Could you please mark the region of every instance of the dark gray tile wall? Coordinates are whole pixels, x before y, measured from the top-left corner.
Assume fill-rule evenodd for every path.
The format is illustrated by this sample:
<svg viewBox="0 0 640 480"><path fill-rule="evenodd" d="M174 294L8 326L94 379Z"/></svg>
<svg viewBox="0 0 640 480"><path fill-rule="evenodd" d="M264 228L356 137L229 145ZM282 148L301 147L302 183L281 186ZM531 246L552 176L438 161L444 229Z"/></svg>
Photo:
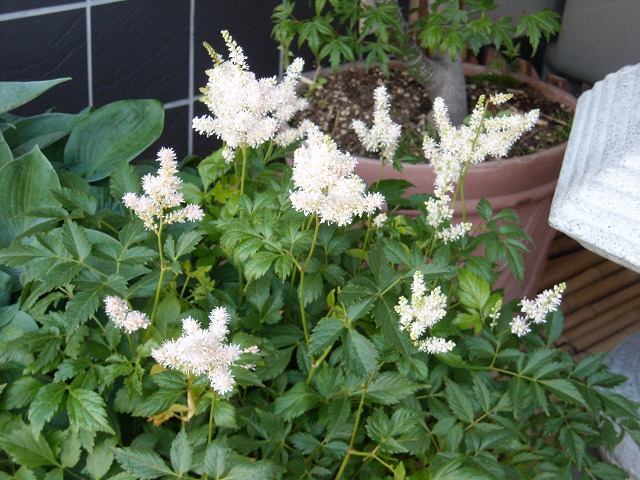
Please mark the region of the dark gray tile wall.
<svg viewBox="0 0 640 480"><path fill-rule="evenodd" d="M271 38L271 13L280 0L0 0L0 81L42 80L63 77L72 77L71 81L60 85L17 111L22 114L35 114L51 108L57 111L75 113L90 105L98 107L116 100L135 98L156 98L165 104L165 125L162 137L153 148L161 146L174 147L180 158L192 152L203 157L220 144L214 139L201 137L190 128L192 116L206 114L206 109L198 100L199 88L206 84L205 70L211 67L211 61L201 43L205 40L225 56L227 52L220 34L220 30L227 29L246 52L251 69L259 76L277 75L279 58L275 42Z"/></svg>

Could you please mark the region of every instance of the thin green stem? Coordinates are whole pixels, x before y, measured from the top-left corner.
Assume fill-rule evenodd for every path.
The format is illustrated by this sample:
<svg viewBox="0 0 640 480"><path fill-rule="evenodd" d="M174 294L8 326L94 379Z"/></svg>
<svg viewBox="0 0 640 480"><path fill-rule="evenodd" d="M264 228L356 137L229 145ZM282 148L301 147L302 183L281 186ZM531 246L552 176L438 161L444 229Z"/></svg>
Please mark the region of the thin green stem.
<svg viewBox="0 0 640 480"><path fill-rule="evenodd" d="M246 173L246 168L248 157L248 149L246 144L243 144L241 148L242 152L242 164L241 179L240 190L241 196L244 192L244 188Z"/></svg>
<svg viewBox="0 0 640 480"><path fill-rule="evenodd" d="M359 403L354 426L352 432L347 452L340 466L337 474L334 480L340 480L340 479L344 473L350 457L354 452L353 448L357 434L357 432L360 422L364 406L364 402L367 389L368 386L373 379L375 372L374 370L370 376L368 380L365 385L363 385L361 397Z"/></svg>
<svg viewBox="0 0 640 480"><path fill-rule="evenodd" d="M213 436L214 417L215 403L216 399L216 395L215 391L212 391L212 397L210 411L208 427L208 430L207 445L211 444Z"/></svg>
<svg viewBox="0 0 640 480"><path fill-rule="evenodd" d="M307 385L311 385L310 384L314 375L318 368L326 358L332 349L332 346L329 346L321 356L317 360L313 361L311 365L311 369L307 378L306 383Z"/></svg>
<svg viewBox="0 0 640 480"><path fill-rule="evenodd" d="M300 275L299 294L299 300L301 313L301 317L305 340L308 349L310 345L310 338L306 318L306 310L304 304L304 285L305 273L308 266L313 255L319 232L320 222L317 214L314 214L315 220L315 228L312 242L309 254L305 263L300 270L301 276Z"/></svg>
<svg viewBox="0 0 640 480"><path fill-rule="evenodd" d="M162 219L160 219L158 230L156 233L157 237L157 242L158 246L160 275L158 281L153 307L150 318L150 323L147 329L145 338L148 338L155 319L159 303L161 291L165 273L165 267L162 243L162 232L163 226Z"/></svg>

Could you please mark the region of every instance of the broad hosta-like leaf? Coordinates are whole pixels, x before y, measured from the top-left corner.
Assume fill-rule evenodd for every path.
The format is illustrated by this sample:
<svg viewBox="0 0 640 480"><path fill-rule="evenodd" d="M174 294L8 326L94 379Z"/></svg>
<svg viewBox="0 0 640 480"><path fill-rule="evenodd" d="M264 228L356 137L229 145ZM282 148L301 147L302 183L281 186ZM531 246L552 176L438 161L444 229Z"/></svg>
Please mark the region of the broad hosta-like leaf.
<svg viewBox="0 0 640 480"><path fill-rule="evenodd" d="M124 100L106 105L94 112L76 126L72 132L66 145L64 155L66 168L92 182L108 177L118 164L130 161L143 151L157 139L161 133L164 119L164 111L160 102L153 100Z"/></svg>
<svg viewBox="0 0 640 480"><path fill-rule="evenodd" d="M51 189L60 188L58 177L46 157L36 148L27 154L12 162L6 164L0 168L0 220L0 248L8 246L13 239L31 227L47 220L28 215L29 211L44 207L49 207L56 204L50 192Z"/></svg>
<svg viewBox="0 0 640 480"><path fill-rule="evenodd" d="M66 81L70 80L70 78L60 78L52 80L27 82L0 82L0 113L8 112L24 104L37 97L54 86Z"/></svg>

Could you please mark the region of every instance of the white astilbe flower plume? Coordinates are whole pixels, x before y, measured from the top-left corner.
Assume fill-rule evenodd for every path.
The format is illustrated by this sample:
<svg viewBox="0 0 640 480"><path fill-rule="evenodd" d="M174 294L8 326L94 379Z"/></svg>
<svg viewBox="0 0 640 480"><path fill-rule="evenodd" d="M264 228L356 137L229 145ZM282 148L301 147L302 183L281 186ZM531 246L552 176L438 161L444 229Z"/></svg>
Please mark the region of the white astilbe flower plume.
<svg viewBox="0 0 640 480"><path fill-rule="evenodd" d="M296 112L306 107L307 101L297 96L296 89L303 67L303 60L298 58L291 63L286 72L282 82L278 83L275 77L257 79L249 69L243 52L226 30L221 33L230 52L229 59L224 61L209 47L209 51L214 60L214 67L206 72L208 76L207 86L201 90L204 95L202 99L212 114L194 118L192 124L196 131L207 136L215 135L225 142L224 157L227 162L232 162L236 149L243 146L256 147L265 142L276 139L281 126L292 118Z"/></svg>
<svg viewBox="0 0 640 480"><path fill-rule="evenodd" d="M292 178L296 189L289 194L293 208L298 211L302 211L305 215L318 214L321 222L335 223L341 226L349 224L354 217L364 214L370 214L381 208L384 198L380 193L366 193L366 184L354 172L356 161L351 155L340 152L334 142L314 125L307 128L307 141L294 152Z"/></svg>
<svg viewBox="0 0 640 480"><path fill-rule="evenodd" d="M235 364L243 353L257 353L258 349L254 346L247 349L241 349L237 345L225 343L228 330L229 315L226 309L222 307L217 307L212 310L209 316L210 323L207 329L203 329L197 321L190 317L183 320L183 335L177 339L165 341L161 347L152 351L153 358L164 367L176 369L188 375L195 375L206 374L210 381L213 389L220 394L224 394L232 390L235 383L230 367Z"/></svg>
<svg viewBox="0 0 640 480"><path fill-rule="evenodd" d="M481 95L468 123L455 128L450 122L443 98L437 97L433 105L433 116L440 139L439 143L426 136L423 142L423 150L425 157L432 165L436 175L434 193L434 197L425 202L428 211L427 222L436 229L438 238L446 242L452 241L466 234L471 228L471 224L467 223L448 225L453 216L453 208L447 206L453 201L449 194L455 191L455 187L460 181L463 174L470 164L482 162L487 157L501 157L506 155L513 144L522 134L534 127L539 115L539 110L533 110L523 115L517 114L501 117L487 118L487 108L489 104L499 105L511 98L511 94L496 94L485 101L485 97Z"/></svg>
<svg viewBox="0 0 640 480"><path fill-rule="evenodd" d="M518 336L524 335L530 332L530 322L537 324L545 323L548 314L556 311L560 305L563 291L567 288L564 282L544 291L533 300L525 299L521 299L521 311L523 315L516 316L510 323L511 331Z"/></svg>
<svg viewBox="0 0 640 480"><path fill-rule="evenodd" d="M360 141L366 150L373 153L380 152L383 161L387 163L392 161L398 146L398 141L401 131L401 127L392 120L390 116L390 97L385 86L378 86L374 92L374 119L372 127L370 129L360 120L352 120L352 126Z"/></svg>
<svg viewBox="0 0 640 480"><path fill-rule="evenodd" d="M444 353L450 351L455 347L455 343L439 337L431 337L421 338L428 330L445 316L447 299L445 295L441 293L440 287L437 287L427 294L423 276L421 272L414 272L411 301L402 295L399 299L398 304L394 307L399 316L400 329L408 331L410 337L414 344L421 351L429 353Z"/></svg>
<svg viewBox="0 0 640 480"><path fill-rule="evenodd" d="M131 192L124 195L122 199L124 205L129 208L143 221L146 228L157 233L160 224L182 223L186 221L197 221L203 219L204 213L198 205L188 204L184 207L178 209L184 200L179 188L181 181L176 175L177 171L176 153L170 148L162 148L159 152L157 158L160 165L157 175L147 174L142 179L143 195L137 195Z"/></svg>
<svg viewBox="0 0 640 480"><path fill-rule="evenodd" d="M131 310L126 300L116 296L108 296L104 298L105 310L109 318L118 328L123 329L128 333L132 333L140 329L145 329L149 326L150 321L146 314L136 310Z"/></svg>

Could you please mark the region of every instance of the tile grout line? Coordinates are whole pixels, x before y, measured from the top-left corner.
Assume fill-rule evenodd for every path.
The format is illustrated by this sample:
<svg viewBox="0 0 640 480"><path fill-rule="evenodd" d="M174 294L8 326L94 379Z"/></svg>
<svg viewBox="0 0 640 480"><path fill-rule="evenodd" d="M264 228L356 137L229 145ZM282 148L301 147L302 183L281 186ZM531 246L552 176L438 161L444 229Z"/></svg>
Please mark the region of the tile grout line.
<svg viewBox="0 0 640 480"><path fill-rule="evenodd" d="M195 14L196 4L195 0L190 0L189 36L189 62L188 107L187 140L188 138L188 153L189 155L193 154L193 145L194 141L193 134L193 130L191 127L192 120L194 116L194 102L195 62Z"/></svg>
<svg viewBox="0 0 640 480"><path fill-rule="evenodd" d="M62 5L24 10L8 13L0 14L0 22L8 21L32 17L65 12L69 11L85 9L87 8L87 3L90 3L94 6L98 6L121 2L126 0L85 0L85 1Z"/></svg>
<svg viewBox="0 0 640 480"><path fill-rule="evenodd" d="M92 50L92 31L91 8L91 4L90 0L85 0L86 31L87 57L87 78L88 100L88 106L93 107L94 98L93 93L93 73Z"/></svg>

